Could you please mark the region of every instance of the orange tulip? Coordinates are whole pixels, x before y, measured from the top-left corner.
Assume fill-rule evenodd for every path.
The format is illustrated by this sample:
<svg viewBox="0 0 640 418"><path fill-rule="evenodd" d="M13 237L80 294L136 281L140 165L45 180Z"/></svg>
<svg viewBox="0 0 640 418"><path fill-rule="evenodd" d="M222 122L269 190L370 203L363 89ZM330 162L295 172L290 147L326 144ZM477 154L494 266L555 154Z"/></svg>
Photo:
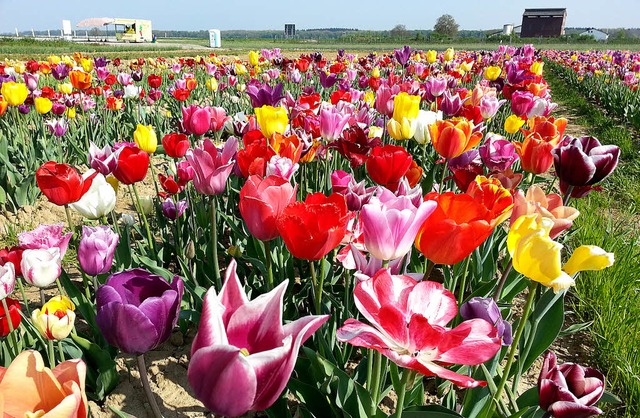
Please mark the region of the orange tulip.
<svg viewBox="0 0 640 418"><path fill-rule="evenodd" d="M90 74L78 70L74 70L69 73L70 81L73 86L74 87L80 90L84 90L91 87L92 77Z"/></svg>
<svg viewBox="0 0 640 418"><path fill-rule="evenodd" d="M551 143L556 146L564 136L564 132L567 124L567 119L563 118L556 119L552 117L539 116L534 118L529 119L527 123L531 130L529 131L523 129L522 131L525 136L535 133L539 134L544 141Z"/></svg>
<svg viewBox="0 0 640 418"><path fill-rule="evenodd" d="M415 242L416 248L430 260L435 263L451 265L460 262L486 240L493 230L494 220L492 212L472 196L466 193L460 194L449 192L442 194L431 192L425 196L425 200L435 200L438 205L434 212L428 217L419 230Z"/></svg>
<svg viewBox="0 0 640 418"><path fill-rule="evenodd" d="M277 132L272 134L268 141L269 146L278 156L289 158L294 164L299 161L303 150L303 143L297 135L293 134L294 135L285 136Z"/></svg>
<svg viewBox="0 0 640 418"><path fill-rule="evenodd" d="M550 151L555 147L555 143L546 141L539 133L532 133L527 135L522 143L518 142L513 142L520 159L522 168L524 171L536 174L540 174L545 172L550 168L553 163L553 156Z"/></svg>
<svg viewBox="0 0 640 418"><path fill-rule="evenodd" d="M512 226L519 216L534 214L538 214L538 220L543 217L549 219L554 223L549 235L551 239L555 238L563 231L571 227L574 219L578 217L579 213L577 209L564 205L560 195L553 193L546 195L539 186L533 185L529 189L525 195L520 189L514 197L514 206L511 221Z"/></svg>
<svg viewBox="0 0 640 418"><path fill-rule="evenodd" d="M514 203L513 198L509 190L503 187L499 179L493 178L488 178L484 176L477 176L474 181L470 183L466 193L470 195L479 203L488 209L491 215L491 224L494 227L509 217L511 213Z"/></svg>
<svg viewBox="0 0 640 418"><path fill-rule="evenodd" d="M40 353L32 350L27 350L19 354L7 368L0 367L0 417L21 417L26 416L72 418L86 418L88 413L85 385L86 365L80 359L64 361L52 370L46 367Z"/></svg>
<svg viewBox="0 0 640 418"><path fill-rule="evenodd" d="M447 159L456 157L476 146L482 138L482 132L473 132L473 123L463 118L456 118L448 120L440 120L429 126L429 129L433 145L438 154Z"/></svg>
<svg viewBox="0 0 640 418"><path fill-rule="evenodd" d="M6 111L9 103L0 96L0 116L2 116Z"/></svg>

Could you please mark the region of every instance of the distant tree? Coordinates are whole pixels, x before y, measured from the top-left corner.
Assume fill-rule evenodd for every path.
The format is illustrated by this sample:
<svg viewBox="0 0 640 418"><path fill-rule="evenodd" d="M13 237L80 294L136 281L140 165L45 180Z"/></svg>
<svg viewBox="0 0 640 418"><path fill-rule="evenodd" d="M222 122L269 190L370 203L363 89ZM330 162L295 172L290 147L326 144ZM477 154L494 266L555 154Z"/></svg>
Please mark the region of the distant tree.
<svg viewBox="0 0 640 418"><path fill-rule="evenodd" d="M402 38L408 36L408 31L405 25L401 24L397 24L392 30L391 28L390 35L393 37L397 37Z"/></svg>
<svg viewBox="0 0 640 418"><path fill-rule="evenodd" d="M439 17L434 27L434 31L439 34L451 37L455 37L457 35L459 26L451 15L446 14Z"/></svg>

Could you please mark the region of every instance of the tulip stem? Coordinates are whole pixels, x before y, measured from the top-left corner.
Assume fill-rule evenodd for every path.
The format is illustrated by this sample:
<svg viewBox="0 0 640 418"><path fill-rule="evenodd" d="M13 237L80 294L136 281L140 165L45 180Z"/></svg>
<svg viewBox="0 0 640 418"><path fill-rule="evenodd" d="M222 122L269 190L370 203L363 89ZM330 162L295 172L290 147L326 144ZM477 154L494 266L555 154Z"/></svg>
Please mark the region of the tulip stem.
<svg viewBox="0 0 640 418"><path fill-rule="evenodd" d="M157 260L157 254L155 248L153 237L151 233L148 221L140 200L135 183L130 186L132 187L139 212L146 230L147 238L151 251Z"/></svg>
<svg viewBox="0 0 640 418"><path fill-rule="evenodd" d="M274 282L272 266L271 253L271 247L269 241L264 241L265 256L265 260L267 272L267 289L268 291L272 290L274 286Z"/></svg>
<svg viewBox="0 0 640 418"><path fill-rule="evenodd" d="M446 176L447 172L447 161L448 160L444 159L443 166L443 170L442 175L439 186L438 193L442 194Z"/></svg>
<svg viewBox="0 0 640 418"><path fill-rule="evenodd" d="M16 281L20 289L20 290L27 314L30 319L31 316L31 312L25 290L21 280L17 277Z"/></svg>
<svg viewBox="0 0 640 418"><path fill-rule="evenodd" d="M60 358L60 361L63 362L65 361L65 358L63 349L62 344L62 340L59 340L57 346L58 346L58 350Z"/></svg>
<svg viewBox="0 0 640 418"><path fill-rule="evenodd" d="M322 259L321 262L321 274L320 283L318 280L315 269L314 262L310 260L310 268L312 283L314 298L315 310L317 315L321 315L321 298L322 298L323 270Z"/></svg>
<svg viewBox="0 0 640 418"><path fill-rule="evenodd" d="M150 160L149 165L153 180L155 191L157 197L159 194L159 190L157 182L157 178L154 167L152 159L152 156L150 156Z"/></svg>
<svg viewBox="0 0 640 418"><path fill-rule="evenodd" d="M373 368L372 382L370 390L371 397L373 402L372 403L370 412L370 416L375 416L377 406L379 402L381 381L382 363L382 354L376 350L372 350L373 352L373 357L374 361Z"/></svg>
<svg viewBox="0 0 640 418"><path fill-rule="evenodd" d="M147 370L144 358L144 354L137 355L137 363L140 375L140 377L147 399L149 402L155 418L163 418L157 403L150 386L147 374Z"/></svg>
<svg viewBox="0 0 640 418"><path fill-rule="evenodd" d="M427 260L427 264L425 272L422 280L429 280L431 274L435 266L435 263L430 260Z"/></svg>
<svg viewBox="0 0 640 418"><path fill-rule="evenodd" d="M13 322L8 305L7 306L6 298L2 298L2 308L3 306L5 317L6 315L9 331L8 337L9 341L9 353L12 358L16 356L13 350L17 349L17 342L15 338Z"/></svg>
<svg viewBox="0 0 640 418"><path fill-rule="evenodd" d="M510 369L514 361L516 350L518 349L519 341L522 335L535 298L538 283L532 280L529 285L527 298L523 313L511 345L506 364L504 368L502 377L496 389L496 393L493 395L490 413L488 416L492 416L497 404L499 401L509 376Z"/></svg>
<svg viewBox="0 0 640 418"><path fill-rule="evenodd" d="M55 360L55 352L53 342L53 340L49 339L47 339L48 347L48 354L50 366L51 369L54 369L56 365Z"/></svg>
<svg viewBox="0 0 640 418"><path fill-rule="evenodd" d="M564 196L563 201L563 206L567 206L574 188L575 187L570 185L567 190Z"/></svg>
<svg viewBox="0 0 640 418"><path fill-rule="evenodd" d="M75 235L74 225L73 223L70 211L68 204L64 204L65 212L69 228L73 235L71 236L74 237Z"/></svg>
<svg viewBox="0 0 640 418"><path fill-rule="evenodd" d="M409 381L413 380L416 373L414 370L404 369L402 379L398 388L396 388L397 401L396 406L396 410L394 414L394 418L401 418L403 408L407 389L407 385Z"/></svg>
<svg viewBox="0 0 640 418"><path fill-rule="evenodd" d="M500 279L498 283L498 285L493 296L493 300L497 302L499 300L507 278L512 269L513 265L513 260L511 259L505 268Z"/></svg>
<svg viewBox="0 0 640 418"><path fill-rule="evenodd" d="M217 229L216 216L216 199L215 195L211 195L210 203L211 207L211 240L212 252L214 275L217 288L219 291L222 287L221 277L220 273L218 259L218 251L217 247L218 241Z"/></svg>
<svg viewBox="0 0 640 418"><path fill-rule="evenodd" d="M466 259L463 274L461 278L461 282L459 291L458 302L460 304L462 304L464 300L466 283L470 261L472 255L469 255Z"/></svg>

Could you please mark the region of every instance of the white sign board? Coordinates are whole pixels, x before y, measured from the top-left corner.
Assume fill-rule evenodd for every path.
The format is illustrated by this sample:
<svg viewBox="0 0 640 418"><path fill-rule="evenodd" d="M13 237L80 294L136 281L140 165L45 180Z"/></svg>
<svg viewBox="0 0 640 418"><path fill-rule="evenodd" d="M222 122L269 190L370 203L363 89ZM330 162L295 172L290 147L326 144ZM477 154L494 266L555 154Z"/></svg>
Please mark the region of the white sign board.
<svg viewBox="0 0 640 418"><path fill-rule="evenodd" d="M63 36L68 36L72 35L71 23L70 20L63 20L62 23L63 32Z"/></svg>

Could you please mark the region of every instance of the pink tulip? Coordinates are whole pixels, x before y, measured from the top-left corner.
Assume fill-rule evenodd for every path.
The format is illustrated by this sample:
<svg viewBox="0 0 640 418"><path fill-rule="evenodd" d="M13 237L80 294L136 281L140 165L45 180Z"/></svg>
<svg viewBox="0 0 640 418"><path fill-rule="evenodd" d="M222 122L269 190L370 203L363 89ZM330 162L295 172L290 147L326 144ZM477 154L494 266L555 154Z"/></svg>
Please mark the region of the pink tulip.
<svg viewBox="0 0 640 418"><path fill-rule="evenodd" d="M250 411L265 410L276 401L285 387L293 370L300 347L329 317L313 315L303 317L295 321L282 325L283 298L288 283L288 279L270 292L249 301L236 273L236 262L232 260L227 270L225 283L218 296L212 287L205 296L199 329L192 346L191 359L188 371L188 378L196 396L213 414L234 417Z"/></svg>
<svg viewBox="0 0 640 418"><path fill-rule="evenodd" d="M521 216L536 213L541 217L547 218L553 220L553 226L550 232L550 237L553 239L572 226L572 221L579 216L579 210L569 206L564 206L562 197L556 193L546 194L539 186L534 185L530 187L525 195L522 190L518 190L514 197L514 204L511 216L511 225Z"/></svg>
<svg viewBox="0 0 640 418"><path fill-rule="evenodd" d="M231 119L226 113L225 109L221 107L213 107L209 109L210 117L210 122L209 129L214 132L220 131L224 126L227 121Z"/></svg>
<svg viewBox="0 0 640 418"><path fill-rule="evenodd" d="M342 133L351 116L350 114L342 113L335 106L328 109L326 108L320 110L320 133L323 139L328 142L332 142L340 138Z"/></svg>
<svg viewBox="0 0 640 418"><path fill-rule="evenodd" d="M486 382L477 381L469 376L456 373L442 366L452 364L477 365L492 358L502 346L496 328L490 323L482 319L474 319L463 322L454 328L449 328L445 325L456 317L458 309L454 295L439 283L428 281L417 282L408 276L390 274L387 269L382 269L369 280L359 282L354 290L355 303L361 313L371 325L366 324L351 318L337 331L337 340L356 346L370 348L378 351L400 366L417 371L427 376L439 376L463 387L485 386Z"/></svg>
<svg viewBox="0 0 640 418"><path fill-rule="evenodd" d="M185 158L194 170L194 186L199 193L207 195L216 195L221 193L225 190L226 182L233 168L235 162L234 158L237 151L238 143L236 137L230 137L223 147L222 151L218 150L211 140L205 139L201 145L187 151Z"/></svg>
<svg viewBox="0 0 640 418"><path fill-rule="evenodd" d="M422 224L438 205L433 202L420 200L418 208L413 204L410 197L404 196L396 196L389 192L380 194L374 197L362 207L361 214L362 225L365 245L368 251L375 257L382 260L392 260L404 256L412 247L416 236Z"/></svg>
<svg viewBox="0 0 640 418"><path fill-rule="evenodd" d="M24 232L18 234L19 246L24 249L43 249L58 248L60 253L60 258L64 257L68 248L69 242L73 234L70 232L64 235L63 232L64 224L60 223L58 224L41 224L33 230Z"/></svg>
<svg viewBox="0 0 640 418"><path fill-rule="evenodd" d="M296 193L296 188L291 185L288 181L280 177L274 176L269 176L264 179L257 175L251 175L240 191L240 195L239 210L251 234L259 240L266 241L276 238L280 235L277 228L276 220L287 205L295 201Z"/></svg>
<svg viewBox="0 0 640 418"><path fill-rule="evenodd" d="M212 117L211 116L210 107L200 107L196 105L191 105L188 107L182 107L182 113L183 117L181 123L182 128L186 134L193 134L197 136L202 135L209 131Z"/></svg>

